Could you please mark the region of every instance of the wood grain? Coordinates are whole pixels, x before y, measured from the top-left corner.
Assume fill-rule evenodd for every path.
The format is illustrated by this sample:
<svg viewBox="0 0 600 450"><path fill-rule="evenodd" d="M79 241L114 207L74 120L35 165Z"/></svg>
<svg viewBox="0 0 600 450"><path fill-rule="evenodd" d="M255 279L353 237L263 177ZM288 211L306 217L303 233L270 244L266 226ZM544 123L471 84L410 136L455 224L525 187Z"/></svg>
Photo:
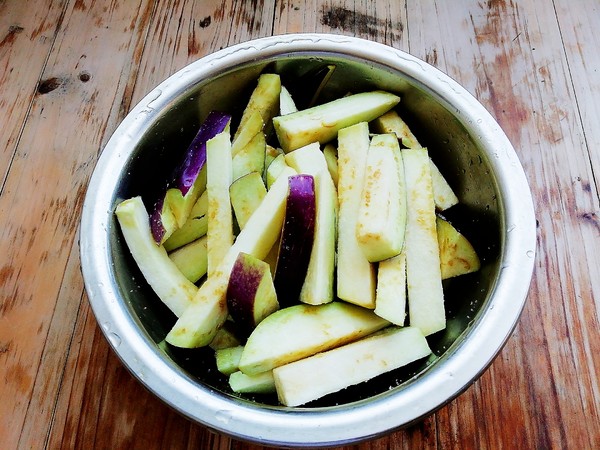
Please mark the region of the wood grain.
<svg viewBox="0 0 600 450"><path fill-rule="evenodd" d="M515 334L491 369L480 381L483 405L497 420L488 425L492 432L483 436L490 439L475 445L495 448L501 445L507 434L514 437L511 444L522 447L530 443L543 448L556 444L577 448L590 448L595 443L583 434L569 433L580 419L577 412L584 410L591 423L600 423L597 392L599 367L593 360L599 341L597 308L593 301L592 278L586 267L593 262L580 257L589 253L598 254L598 229L582 226L582 216L597 211L597 189L588 187L593 180L589 157L583 143L583 132L566 59L566 52L552 2L489 2L464 14L465 9L442 2L431 3L421 16L422 20L433 19L438 23L425 23L425 28L443 31L441 17L447 33L425 44L431 46L424 55L411 44L412 52L437 64L469 89L495 116L515 146L532 185L539 226L536 271L528 304ZM528 397L498 403L503 392L528 392ZM431 43L445 42L443 60ZM514 372L515 362L520 371L505 379L500 375ZM448 419L462 425L462 414ZM542 407L549 398L557 408ZM556 252L568 243L570 252ZM547 280L558 280L550 286Z"/></svg>
<svg viewBox="0 0 600 450"><path fill-rule="evenodd" d="M94 318L85 295L79 266L77 230L83 197L99 152L128 110L161 81L189 63L215 50L254 38L294 32L321 32L358 36L406 50L452 76L483 103L506 131L524 166L533 193L538 224L538 249L530 295L520 323L495 362L465 393L417 425L365 443L340 447L346 449L479 448L600 448L600 294L599 157L600 85L600 5L594 0L455 1L429 0L221 0L114 0L106 3L87 0L39 0L33 8L30 1L0 0L0 202L0 448L76 448L179 449L198 448L252 450L264 448L219 435L188 421L147 392L111 351Z"/></svg>
<svg viewBox="0 0 600 450"><path fill-rule="evenodd" d="M30 108L0 198L0 250L4 259L2 267L2 296L0 316L0 342L5 350L2 354L0 397L11 400L4 412L0 427L0 435L9 449L19 444L25 448L45 442L54 409L52 400L60 388L60 378L52 375L61 370L73 326L71 310L64 314L63 307L71 302L71 289L77 289L76 298L80 302L82 285L78 277L77 246L73 245L87 182L107 125L118 121L119 105L130 73L127 69L140 39L148 3L138 4L135 10L129 1L126 8L113 3L106 12L97 2L94 6L72 1L66 8L52 48L38 74L44 89L38 89ZM107 46L115 51L108 65L105 50ZM31 424L36 423L34 434L23 434ZM80 78L83 72L91 74L90 79ZM112 21L106 21L109 12Z"/></svg>
<svg viewBox="0 0 600 450"><path fill-rule="evenodd" d="M3 125L0 129L0 187L4 183L8 170L16 149L16 145L23 128L29 109L37 88L41 72L45 64L57 30L61 23L65 2L48 0L39 2L38 7L32 11L25 2L13 1L0 2L0 121Z"/></svg>

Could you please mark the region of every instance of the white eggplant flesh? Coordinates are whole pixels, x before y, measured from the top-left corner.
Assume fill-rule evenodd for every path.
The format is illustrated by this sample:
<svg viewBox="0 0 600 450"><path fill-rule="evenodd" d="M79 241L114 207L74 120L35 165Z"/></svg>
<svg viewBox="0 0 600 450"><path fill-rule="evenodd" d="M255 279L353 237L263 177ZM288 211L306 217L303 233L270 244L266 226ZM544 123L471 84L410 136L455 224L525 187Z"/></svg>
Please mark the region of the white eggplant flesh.
<svg viewBox="0 0 600 450"><path fill-rule="evenodd" d="M370 334L387 326L389 322L377 316L370 310L346 303L334 301L334 302L319 306L300 304L279 310L261 322L247 340L239 367L241 371L247 374L255 374L269 370L279 366L352 341Z"/></svg>
<svg viewBox="0 0 600 450"><path fill-rule="evenodd" d="M474 248L467 238L458 231L454 226L444 219L437 217L437 229L438 243L440 250L441 276L445 279L478 271L481 265L480 260Z"/></svg>
<svg viewBox="0 0 600 450"><path fill-rule="evenodd" d="M207 214L208 204L208 192L205 190L195 203L185 224L181 227L176 229L163 244L165 248L168 252L175 250L200 238L207 234L208 222Z"/></svg>
<svg viewBox="0 0 600 450"><path fill-rule="evenodd" d="M218 349L215 352L215 358L217 370L222 373L226 375L230 375L238 370L240 357L243 351L243 346L239 345L231 347Z"/></svg>
<svg viewBox="0 0 600 450"><path fill-rule="evenodd" d="M199 239L177 249L169 254L169 258L175 263L178 268L184 275L187 279L194 283L198 282L207 272L208 263L207 254L207 237L204 236Z"/></svg>
<svg viewBox="0 0 600 450"><path fill-rule="evenodd" d="M422 146L407 124L399 115L395 110L391 110L372 121L371 126L374 132L379 133L394 133L405 148L421 148ZM435 205L439 211L443 211L460 202L451 187L434 162L430 160Z"/></svg>
<svg viewBox="0 0 600 450"><path fill-rule="evenodd" d="M337 296L341 299L371 309L375 308L375 293L376 279L375 267L365 256L358 243L356 235L356 227L359 211L361 194L363 187L369 144L369 133L367 123L362 123L340 130L338 138L338 197L339 205L337 251Z"/></svg>
<svg viewBox="0 0 600 450"><path fill-rule="evenodd" d="M428 356L431 352L426 339L418 328L410 327L403 328L390 327L363 339L274 369L273 373L277 394L281 403L286 406L297 406L302 405L331 393L337 392L346 387L360 383Z"/></svg>
<svg viewBox="0 0 600 450"><path fill-rule="evenodd" d="M280 174L280 178L276 181L237 238L217 268L200 288L192 303L185 311L165 338L171 345L187 348L201 347L209 344L225 321L228 314L226 295L230 274L234 264L240 252L248 253L260 259L264 258L278 239L285 215L285 205L288 189L288 177L296 172L289 167Z"/></svg>
<svg viewBox="0 0 600 450"><path fill-rule="evenodd" d="M255 375L247 375L240 371L236 371L230 375L229 384L233 392L251 394L266 394L275 392L275 384L272 371L265 372Z"/></svg>
<svg viewBox="0 0 600 450"><path fill-rule="evenodd" d="M229 131L219 134L208 141L206 146L207 160L207 177L208 207L207 213L208 217L207 239L208 257L208 276L214 271L230 248L233 242L233 220L229 190L232 180L232 166L231 145Z"/></svg>
<svg viewBox="0 0 600 450"><path fill-rule="evenodd" d="M324 155L317 143L313 143L300 149L291 152L286 155L286 162L300 173L305 173L313 176L315 181L316 212L314 240L307 272L300 295L300 302L315 305L328 303L334 300L334 286L335 264L336 234L338 207L337 192L329 171Z"/></svg>
<svg viewBox="0 0 600 450"><path fill-rule="evenodd" d="M361 194L356 229L356 237L358 244L366 258L371 262L379 262L398 255L402 249L404 242L406 215L406 196L404 188L404 172L398 167L402 162L399 156L400 150L397 138L392 134L382 134L373 136L368 152L365 173L365 180Z"/></svg>
<svg viewBox="0 0 600 450"><path fill-rule="evenodd" d="M445 328L446 323L444 297L442 283L439 246L437 236L435 208L428 153L424 147L415 149L406 149L402 151L405 168L408 206L405 246L407 262L407 284L410 325L420 328L425 335L432 334Z"/></svg>
<svg viewBox="0 0 600 450"><path fill-rule="evenodd" d="M176 316L180 316L192 303L198 289L193 283L186 278L169 257L163 246L157 245L151 233L148 214L140 196L120 202L115 211L124 237L127 245L143 276L160 299Z"/></svg>
<svg viewBox="0 0 600 450"><path fill-rule="evenodd" d="M246 175L234 181L230 187L230 198L231 202L239 228L243 229L251 216L260 204L266 193L266 188L261 173L257 172L251 172Z"/></svg>
<svg viewBox="0 0 600 450"><path fill-rule="evenodd" d="M394 107L401 100L397 95L382 91L372 91L348 96L323 104L282 116L273 117L273 122L280 145L286 153L304 146L313 142L324 144L334 139L337 135L339 130L363 122L369 122Z"/></svg>
<svg viewBox="0 0 600 450"><path fill-rule="evenodd" d="M378 264L376 297L374 313L396 325L401 326L405 325L406 315L406 255L403 250L399 255L381 262Z"/></svg>

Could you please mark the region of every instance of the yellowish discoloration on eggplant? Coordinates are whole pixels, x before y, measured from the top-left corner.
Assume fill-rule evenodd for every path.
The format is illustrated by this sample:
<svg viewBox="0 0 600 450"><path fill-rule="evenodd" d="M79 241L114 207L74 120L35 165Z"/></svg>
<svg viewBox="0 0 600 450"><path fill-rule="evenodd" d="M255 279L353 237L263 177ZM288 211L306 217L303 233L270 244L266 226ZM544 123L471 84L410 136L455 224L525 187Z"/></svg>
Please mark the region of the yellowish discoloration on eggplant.
<svg viewBox="0 0 600 450"><path fill-rule="evenodd" d="M349 127L358 123L370 121L394 107L401 99L391 93L380 91L374 91L351 95L311 108L286 115L275 117L273 123L280 143L285 152L289 152L314 142L324 144L334 139L340 129Z"/></svg>
<svg viewBox="0 0 600 450"><path fill-rule="evenodd" d="M437 231L438 243L440 251L440 259L442 278L443 279L478 271L480 267L480 260L471 243L448 222L438 217L437 220Z"/></svg>
<svg viewBox="0 0 600 450"><path fill-rule="evenodd" d="M440 258L437 238L435 208L428 153L425 148L403 150L402 154L405 168L408 204L407 205L407 223L405 244L407 260L407 283L410 325L420 328L426 336L444 329L446 324L444 301L441 279Z"/></svg>
<svg viewBox="0 0 600 450"><path fill-rule="evenodd" d="M233 221L229 191L232 180L232 168L231 145L229 132L226 131L209 140L206 145L207 161L207 170L208 216L207 242L208 268L208 275L211 275L233 244Z"/></svg>
<svg viewBox="0 0 600 450"><path fill-rule="evenodd" d="M356 238L359 246L366 258L371 262L378 262L398 255L402 249L404 240L405 204L403 182L400 178L399 160L396 155L400 150L398 142L395 136L391 134L373 136L369 149L365 171L365 181L362 189L358 213L356 232Z"/></svg>
<svg viewBox="0 0 600 450"><path fill-rule="evenodd" d="M362 188L364 184L364 176L369 145L368 126L365 122L340 130L338 138L338 198L339 204L338 227L337 291L338 297L349 302L373 309L375 306L375 273L373 265L368 261L359 246L356 236L356 228Z"/></svg>
<svg viewBox="0 0 600 450"><path fill-rule="evenodd" d="M425 357L431 353L428 343L420 330L413 327L389 327L365 338L274 369L273 374L279 399L285 406L297 406L352 385L368 380L378 375L405 365L418 359Z"/></svg>

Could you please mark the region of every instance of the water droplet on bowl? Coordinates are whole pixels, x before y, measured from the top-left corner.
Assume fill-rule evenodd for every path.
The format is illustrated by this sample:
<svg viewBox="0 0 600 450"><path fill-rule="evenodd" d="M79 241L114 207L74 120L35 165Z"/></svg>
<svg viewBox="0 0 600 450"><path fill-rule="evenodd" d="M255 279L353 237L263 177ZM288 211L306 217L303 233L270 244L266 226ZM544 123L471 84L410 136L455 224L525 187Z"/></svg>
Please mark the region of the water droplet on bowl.
<svg viewBox="0 0 600 450"><path fill-rule="evenodd" d="M121 338L115 333L111 332L107 334L108 339L114 347L118 347L121 343Z"/></svg>
<svg viewBox="0 0 600 450"><path fill-rule="evenodd" d="M526 253L527 257L532 258L533 258L535 253L534 252L533 250L528 250Z"/></svg>
<svg viewBox="0 0 600 450"><path fill-rule="evenodd" d="M224 424L228 424L231 420L233 415L232 411L228 410L220 410L216 412L215 417L218 421Z"/></svg>

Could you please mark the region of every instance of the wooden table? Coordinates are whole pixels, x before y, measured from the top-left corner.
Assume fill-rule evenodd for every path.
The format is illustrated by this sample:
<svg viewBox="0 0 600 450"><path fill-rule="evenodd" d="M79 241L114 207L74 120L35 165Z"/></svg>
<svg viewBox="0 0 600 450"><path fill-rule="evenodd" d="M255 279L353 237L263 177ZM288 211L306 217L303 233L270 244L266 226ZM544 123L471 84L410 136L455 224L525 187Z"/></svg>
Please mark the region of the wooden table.
<svg viewBox="0 0 600 450"><path fill-rule="evenodd" d="M457 79L491 111L511 139L523 164L532 189L537 212L539 246L528 303L513 336L487 372L459 398L414 427L351 448L600 448L600 232L598 176L600 168L600 2L593 0L456 1L428 0L226 0L220 1L192 0L0 0L0 283L0 448L215 448L254 449L261 448L217 435L179 416L142 388L112 353L95 320L84 292L78 254L78 224L87 184L102 147L129 109L158 83L188 63L218 49L253 38L292 32L327 32L359 36L391 45L421 58Z"/></svg>

